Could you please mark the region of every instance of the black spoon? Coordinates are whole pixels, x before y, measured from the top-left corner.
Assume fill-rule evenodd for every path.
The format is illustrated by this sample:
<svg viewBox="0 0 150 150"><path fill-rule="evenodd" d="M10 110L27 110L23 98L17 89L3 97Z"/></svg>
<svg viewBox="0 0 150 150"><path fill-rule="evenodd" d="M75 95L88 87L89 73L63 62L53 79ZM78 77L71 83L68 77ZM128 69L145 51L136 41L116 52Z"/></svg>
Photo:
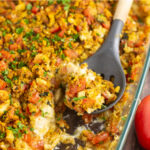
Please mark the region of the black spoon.
<svg viewBox="0 0 150 150"><path fill-rule="evenodd" d="M119 0L118 3L115 13L110 31L105 41L95 54L83 62L88 64L88 68L91 69L97 73L102 75L106 80L111 80L111 78L114 78L114 82L113 80L115 86L120 86L120 91L117 96L117 98L114 102L110 103L107 107L103 109L99 109L91 113L93 114L97 114L105 111L113 107L121 98L124 92L126 85L126 80L123 69L121 65L119 54L119 50L120 36L122 29L128 15L128 13L131 7L133 0Z"/></svg>

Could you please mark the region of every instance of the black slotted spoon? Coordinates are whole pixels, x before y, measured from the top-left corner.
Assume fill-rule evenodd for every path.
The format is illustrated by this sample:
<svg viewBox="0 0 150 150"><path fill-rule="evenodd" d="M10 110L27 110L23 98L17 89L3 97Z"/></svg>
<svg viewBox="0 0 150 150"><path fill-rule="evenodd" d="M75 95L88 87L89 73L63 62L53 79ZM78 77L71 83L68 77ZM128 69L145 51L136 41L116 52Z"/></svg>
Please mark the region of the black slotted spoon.
<svg viewBox="0 0 150 150"><path fill-rule="evenodd" d="M113 20L111 28L108 35L106 39L102 45L95 54L83 62L88 64L88 68L91 69L97 73L102 75L106 80L111 80L112 76L114 78L114 82L113 80L115 86L120 86L120 90L115 101L109 104L106 108L102 109L98 109L95 111L91 113L93 114L97 114L105 111L113 107L121 98L124 92L126 84L126 80L123 69L121 65L119 54L119 50L120 36L121 32L127 17L132 4L133 0L119 0L118 3Z"/></svg>

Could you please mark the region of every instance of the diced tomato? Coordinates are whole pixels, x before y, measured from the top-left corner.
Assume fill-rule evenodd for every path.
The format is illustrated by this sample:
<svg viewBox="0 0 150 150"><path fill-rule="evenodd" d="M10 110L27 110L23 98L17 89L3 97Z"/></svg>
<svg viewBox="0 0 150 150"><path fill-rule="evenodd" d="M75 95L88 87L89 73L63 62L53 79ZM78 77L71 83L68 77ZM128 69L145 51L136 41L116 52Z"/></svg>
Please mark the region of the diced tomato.
<svg viewBox="0 0 150 150"><path fill-rule="evenodd" d="M40 28L36 27L37 28L33 28L33 31L36 33L40 33L41 29L40 31Z"/></svg>
<svg viewBox="0 0 150 150"><path fill-rule="evenodd" d="M24 45L23 44L22 36L20 36L16 39L16 43L21 46L22 49Z"/></svg>
<svg viewBox="0 0 150 150"><path fill-rule="evenodd" d="M94 105L95 101L94 99L87 98L83 99L83 100L82 104L87 106L88 107L92 107L90 106Z"/></svg>
<svg viewBox="0 0 150 150"><path fill-rule="evenodd" d="M37 150L44 150L44 141L42 140L40 140L36 142L37 143L33 145L32 143L32 146L33 148Z"/></svg>
<svg viewBox="0 0 150 150"><path fill-rule="evenodd" d="M1 58L4 59L2 58L9 59L13 56L7 51L3 50L0 51L1 55L0 58Z"/></svg>
<svg viewBox="0 0 150 150"><path fill-rule="evenodd" d="M32 13L36 14L38 12L39 8L34 6L33 8L32 6Z"/></svg>
<svg viewBox="0 0 150 150"><path fill-rule="evenodd" d="M82 117L85 123L90 123L92 120L93 116L89 114L84 114Z"/></svg>
<svg viewBox="0 0 150 150"><path fill-rule="evenodd" d="M110 24L108 23L102 23L102 25L105 29L109 29L110 28Z"/></svg>
<svg viewBox="0 0 150 150"><path fill-rule="evenodd" d="M28 115L31 115L31 113L28 106L27 105L26 112Z"/></svg>
<svg viewBox="0 0 150 150"><path fill-rule="evenodd" d="M103 131L104 132L102 132L98 134L92 139L92 143L95 144L97 144L103 141L108 140L106 139L110 136L109 135L108 133Z"/></svg>
<svg viewBox="0 0 150 150"><path fill-rule="evenodd" d="M62 61L63 60L58 57L56 60L56 66L59 66L61 63Z"/></svg>
<svg viewBox="0 0 150 150"><path fill-rule="evenodd" d="M60 31L58 35L59 37L63 37L66 30L64 29Z"/></svg>
<svg viewBox="0 0 150 150"><path fill-rule="evenodd" d="M14 117L15 112L15 108L12 106L11 106L7 114L8 114L8 118L11 119L15 118Z"/></svg>
<svg viewBox="0 0 150 150"><path fill-rule="evenodd" d="M0 63L0 71L5 71L3 70L7 69L7 65L5 61L1 60Z"/></svg>
<svg viewBox="0 0 150 150"><path fill-rule="evenodd" d="M32 137L31 138L31 133L27 133L29 134L25 134L24 137L24 141L30 145Z"/></svg>
<svg viewBox="0 0 150 150"><path fill-rule="evenodd" d="M17 150L15 148L9 147L8 146L8 150Z"/></svg>
<svg viewBox="0 0 150 150"><path fill-rule="evenodd" d="M84 10L83 13L86 17L88 24L91 25L93 23L94 19L95 18L91 15L90 11L91 10L87 8L87 9Z"/></svg>
<svg viewBox="0 0 150 150"><path fill-rule="evenodd" d="M85 78L82 78L80 79L74 83L70 85L69 90L67 93L68 96L72 98L72 97L76 96L77 93L85 89L86 85L86 81Z"/></svg>
<svg viewBox="0 0 150 150"><path fill-rule="evenodd" d="M4 89L7 85L5 81L1 79L0 80L0 90Z"/></svg>
<svg viewBox="0 0 150 150"><path fill-rule="evenodd" d="M64 54L70 58L77 58L78 56L77 52L73 50L67 49L68 50L64 50Z"/></svg>
<svg viewBox="0 0 150 150"><path fill-rule="evenodd" d="M62 29L58 26L54 26L54 27L50 29L51 34L52 33L55 33L61 30Z"/></svg>
<svg viewBox="0 0 150 150"><path fill-rule="evenodd" d="M40 98L39 94L40 93L36 92L35 93L34 92L30 98L29 97L29 102L36 104Z"/></svg>
<svg viewBox="0 0 150 150"><path fill-rule="evenodd" d="M139 41L134 44L135 47L139 47L143 45L143 41Z"/></svg>
<svg viewBox="0 0 150 150"><path fill-rule="evenodd" d="M78 25L76 27L77 32L80 32L82 29L82 27Z"/></svg>
<svg viewBox="0 0 150 150"><path fill-rule="evenodd" d="M10 50L17 50L18 48L18 47L17 43L13 43L15 44L12 44L9 46Z"/></svg>

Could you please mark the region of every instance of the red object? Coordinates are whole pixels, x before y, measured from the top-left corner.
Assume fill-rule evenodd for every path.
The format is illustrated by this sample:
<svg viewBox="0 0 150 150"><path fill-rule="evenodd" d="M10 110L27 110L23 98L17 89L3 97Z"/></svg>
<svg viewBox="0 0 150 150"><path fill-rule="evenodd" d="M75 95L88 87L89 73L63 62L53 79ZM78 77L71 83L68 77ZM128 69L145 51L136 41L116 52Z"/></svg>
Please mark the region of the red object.
<svg viewBox="0 0 150 150"><path fill-rule="evenodd" d="M68 50L64 50L64 54L70 58L77 58L78 56L77 52L73 50L67 49Z"/></svg>
<svg viewBox="0 0 150 150"><path fill-rule="evenodd" d="M150 150L150 95L146 97L142 100L137 109L135 117L135 127L138 140L142 147L146 149L146 150Z"/></svg>
<svg viewBox="0 0 150 150"><path fill-rule="evenodd" d="M1 55L0 58L2 58L3 60L3 58L7 59L11 60L9 59L13 56L7 51L3 50L0 51Z"/></svg>
<svg viewBox="0 0 150 150"><path fill-rule="evenodd" d="M30 98L29 97L29 102L36 104L40 98L39 94L40 93L36 92L35 93L34 92Z"/></svg>
<svg viewBox="0 0 150 150"><path fill-rule="evenodd" d="M104 131L98 134L92 139L92 143L94 144L98 144L103 141L107 140L107 139L109 136L110 135L106 132Z"/></svg>
<svg viewBox="0 0 150 150"><path fill-rule="evenodd" d="M62 29L58 35L59 37L63 37L66 30L64 28L63 31Z"/></svg>
<svg viewBox="0 0 150 150"><path fill-rule="evenodd" d="M0 63L0 71L5 71L3 70L7 69L7 65L5 61L1 60Z"/></svg>
<svg viewBox="0 0 150 150"><path fill-rule="evenodd" d="M78 32L80 32L82 28L82 27L78 25L79 26L76 26L77 33Z"/></svg>
<svg viewBox="0 0 150 150"><path fill-rule="evenodd" d="M32 13L36 14L38 11L40 9L34 6L33 8L32 6Z"/></svg>
<svg viewBox="0 0 150 150"><path fill-rule="evenodd" d="M18 47L17 43L13 43L15 44L12 44L9 46L10 50L17 50L18 48Z"/></svg>
<svg viewBox="0 0 150 150"><path fill-rule="evenodd" d="M51 34L52 33L55 33L61 30L62 29L58 26L57 28L56 26L50 29Z"/></svg>
<svg viewBox="0 0 150 150"><path fill-rule="evenodd" d="M0 79L0 90L2 90L7 86L6 82Z"/></svg>
<svg viewBox="0 0 150 150"><path fill-rule="evenodd" d="M30 144L30 143L32 139L32 138L30 133L26 134L24 136L24 141L29 144Z"/></svg>
<svg viewBox="0 0 150 150"><path fill-rule="evenodd" d="M86 85L86 81L85 78L82 78L80 79L74 83L70 85L69 90L67 94L68 96L72 98L72 97L76 96L77 93L85 89Z"/></svg>
<svg viewBox="0 0 150 150"><path fill-rule="evenodd" d="M89 8L88 8L84 10L83 13L86 17L87 21L87 22L90 26L94 21L94 17L91 15L90 10Z"/></svg>

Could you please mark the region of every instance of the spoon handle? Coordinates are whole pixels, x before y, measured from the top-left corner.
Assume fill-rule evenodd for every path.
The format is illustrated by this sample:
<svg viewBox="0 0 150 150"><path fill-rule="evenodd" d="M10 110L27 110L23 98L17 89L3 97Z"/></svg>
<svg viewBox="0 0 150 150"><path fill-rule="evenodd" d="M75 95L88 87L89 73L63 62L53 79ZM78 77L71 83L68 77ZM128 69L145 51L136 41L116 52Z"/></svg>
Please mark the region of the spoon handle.
<svg viewBox="0 0 150 150"><path fill-rule="evenodd" d="M116 19L123 21L124 24L125 22L131 7L133 0L119 0L117 6L114 16L113 20L117 20Z"/></svg>

